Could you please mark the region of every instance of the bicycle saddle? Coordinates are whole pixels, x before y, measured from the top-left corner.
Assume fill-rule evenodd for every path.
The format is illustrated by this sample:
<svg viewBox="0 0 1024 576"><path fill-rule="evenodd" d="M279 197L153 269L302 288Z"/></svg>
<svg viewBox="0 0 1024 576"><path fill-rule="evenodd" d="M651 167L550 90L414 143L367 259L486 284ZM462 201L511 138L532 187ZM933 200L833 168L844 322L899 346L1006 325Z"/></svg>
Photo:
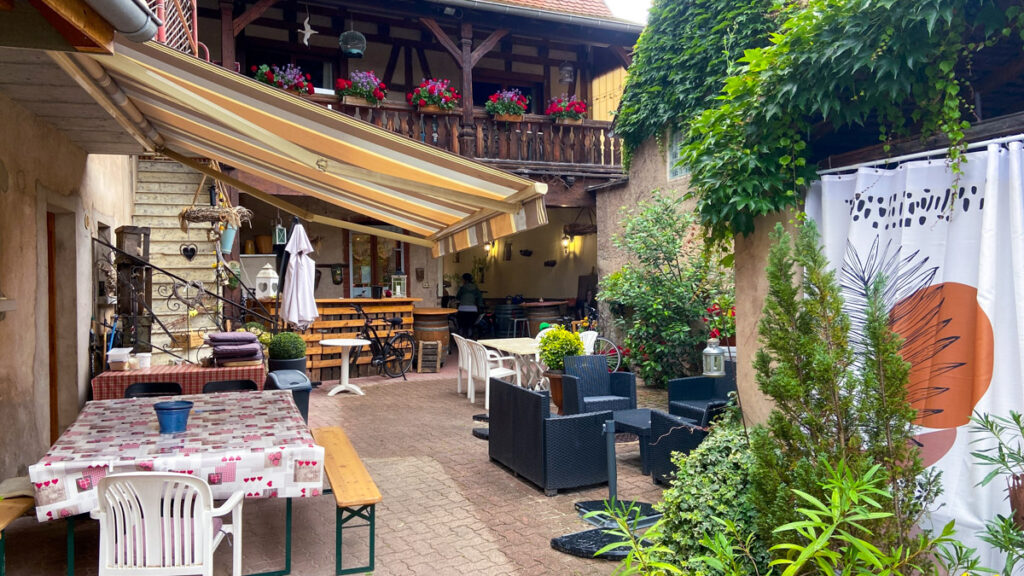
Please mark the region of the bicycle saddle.
<svg viewBox="0 0 1024 576"><path fill-rule="evenodd" d="M399 317L391 317L393 318L388 318L386 321L393 326L398 326L400 325L404 322L403 318Z"/></svg>

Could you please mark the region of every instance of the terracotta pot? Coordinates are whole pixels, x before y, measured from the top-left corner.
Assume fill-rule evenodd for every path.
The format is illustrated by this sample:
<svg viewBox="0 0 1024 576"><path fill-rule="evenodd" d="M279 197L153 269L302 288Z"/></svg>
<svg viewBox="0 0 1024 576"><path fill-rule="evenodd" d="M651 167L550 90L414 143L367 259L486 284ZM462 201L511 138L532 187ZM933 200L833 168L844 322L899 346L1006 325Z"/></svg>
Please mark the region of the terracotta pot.
<svg viewBox="0 0 1024 576"><path fill-rule="evenodd" d="M255 237L255 241L257 248L258 254L269 254L273 252L272 236L268 235L258 235Z"/></svg>
<svg viewBox="0 0 1024 576"><path fill-rule="evenodd" d="M516 123L519 123L523 121L523 115L503 114L494 114L492 118L496 121Z"/></svg>
<svg viewBox="0 0 1024 576"><path fill-rule="evenodd" d="M557 414L563 414L563 410L562 406L563 402L563 396L562 379L564 372L560 370L558 371L553 371L549 370L544 373L549 381L549 390L551 398L557 409Z"/></svg>
<svg viewBox="0 0 1024 576"><path fill-rule="evenodd" d="M555 124L564 125L582 125L583 121L583 118L578 119L558 117L555 120Z"/></svg>

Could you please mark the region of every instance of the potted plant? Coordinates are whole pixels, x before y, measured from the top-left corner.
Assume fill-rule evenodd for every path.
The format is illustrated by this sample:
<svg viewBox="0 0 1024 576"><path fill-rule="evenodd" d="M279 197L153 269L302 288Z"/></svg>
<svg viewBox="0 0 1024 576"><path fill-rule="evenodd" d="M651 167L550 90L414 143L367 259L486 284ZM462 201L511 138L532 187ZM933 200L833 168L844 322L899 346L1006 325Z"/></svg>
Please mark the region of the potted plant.
<svg viewBox="0 0 1024 576"><path fill-rule="evenodd" d="M295 370L306 371L306 344L299 334L292 332L280 332L270 340L268 347L268 367L271 372L282 370Z"/></svg>
<svg viewBox="0 0 1024 576"><path fill-rule="evenodd" d="M485 105L486 112L492 115L496 121L515 122L521 122L524 114L528 106L529 99L525 96L517 89L501 90L491 95Z"/></svg>
<svg viewBox="0 0 1024 576"><path fill-rule="evenodd" d="M281 66L264 64L259 66L251 66L251 72L258 81L289 91L293 91L299 94L314 94L314 88L309 74L303 74L300 67L290 64Z"/></svg>
<svg viewBox="0 0 1024 576"><path fill-rule="evenodd" d="M552 400L558 409L558 413L562 413L562 376L564 372L564 356L584 355L584 347L579 335L561 326L555 326L543 334L538 343L538 348L540 359L547 369L545 373L549 380L549 388Z"/></svg>
<svg viewBox="0 0 1024 576"><path fill-rule="evenodd" d="M709 331L709 338L719 339L724 346L735 346L735 313L734 296L727 294L717 296L706 310L707 315L703 319Z"/></svg>
<svg viewBox="0 0 1024 576"><path fill-rule="evenodd" d="M555 119L555 124L582 124L583 120L587 114L587 105L585 101L577 99L575 95L568 97L562 96L551 100L545 112L548 115Z"/></svg>
<svg viewBox="0 0 1024 576"><path fill-rule="evenodd" d="M386 85L376 77L374 71L364 71L355 70L350 74L348 79L338 78L335 83L335 92L342 100L342 104L377 107L386 99L387 91Z"/></svg>
<svg viewBox="0 0 1024 576"><path fill-rule="evenodd" d="M420 85L407 95L407 102L417 108L418 113L431 114L445 113L454 109L460 103L462 96L450 85L450 81L446 79L440 80L436 79L423 80Z"/></svg>

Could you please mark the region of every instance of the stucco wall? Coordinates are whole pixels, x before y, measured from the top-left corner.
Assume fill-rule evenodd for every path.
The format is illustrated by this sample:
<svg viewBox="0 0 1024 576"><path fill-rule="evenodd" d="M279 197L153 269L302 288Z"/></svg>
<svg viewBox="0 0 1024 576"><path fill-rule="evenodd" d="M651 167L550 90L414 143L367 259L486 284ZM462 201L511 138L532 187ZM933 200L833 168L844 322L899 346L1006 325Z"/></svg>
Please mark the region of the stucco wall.
<svg viewBox="0 0 1024 576"><path fill-rule="evenodd" d="M7 181L0 181L0 288L18 306L0 324L5 335L0 353L0 421L5 422L0 438L0 477L26 474L28 465L35 462L51 444L49 428L49 354L47 320L46 212L57 214L57 259L59 356L59 423L62 430L75 418L88 390L88 343L93 293L92 261L90 239L99 221L113 228L130 222L133 159L121 156L88 156L51 125L39 121L35 116L0 93L0 126L4 126L4 137L0 139L0 160L6 169Z"/></svg>

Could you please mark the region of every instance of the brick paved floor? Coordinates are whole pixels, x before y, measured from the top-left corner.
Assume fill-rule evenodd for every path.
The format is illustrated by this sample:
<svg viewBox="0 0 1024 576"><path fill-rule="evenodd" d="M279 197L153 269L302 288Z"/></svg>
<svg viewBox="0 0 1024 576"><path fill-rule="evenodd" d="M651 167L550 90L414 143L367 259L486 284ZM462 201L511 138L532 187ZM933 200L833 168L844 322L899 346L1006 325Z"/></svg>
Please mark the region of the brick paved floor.
<svg viewBox="0 0 1024 576"><path fill-rule="evenodd" d="M570 575L609 575L617 565L606 561L576 558L550 549L550 538L590 527L573 511L574 502L607 497L607 484L546 497L541 490L488 459L486 442L471 436L472 415L483 412L481 389L475 406L455 392L454 357L441 374L411 374L409 381L368 378L353 380L364 388L365 396L342 394L328 398L329 383L312 392L310 426L340 425L347 432L383 494L383 503L377 507L377 546L375 575L439 575L456 574L533 576L547 574ZM292 575L307 576L334 574L334 506L332 496L294 501L294 539ZM64 574L65 566L63 522L40 523L23 517L7 530L8 575ZM283 561L284 502L276 500L249 500L244 504L245 573L276 569ZM641 474L637 442L617 444L619 497L657 502L662 491ZM83 521L76 529L78 575L95 575L98 528L93 521ZM365 530L346 531L344 554L346 566L366 561ZM645 390L639 404L654 407L665 406L665 392ZM229 574L230 550L217 550L218 574Z"/></svg>

